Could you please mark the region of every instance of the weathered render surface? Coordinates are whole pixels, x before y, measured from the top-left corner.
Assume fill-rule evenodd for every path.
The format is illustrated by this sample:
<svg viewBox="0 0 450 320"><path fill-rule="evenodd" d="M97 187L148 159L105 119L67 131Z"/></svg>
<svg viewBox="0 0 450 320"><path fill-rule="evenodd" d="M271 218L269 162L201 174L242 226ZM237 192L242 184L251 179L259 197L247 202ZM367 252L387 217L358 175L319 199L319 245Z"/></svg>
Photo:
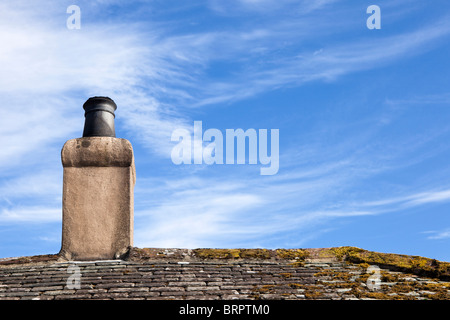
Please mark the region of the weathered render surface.
<svg viewBox="0 0 450 320"><path fill-rule="evenodd" d="M128 140L111 137L84 137L67 141L62 149L61 156L64 170L63 183L63 222L61 255L71 260L115 259L126 253L129 247L133 245L133 191L135 183L135 170L132 146Z"/></svg>
<svg viewBox="0 0 450 320"><path fill-rule="evenodd" d="M51 299L185 299L223 299L227 300L238 299L250 300L263 299L291 299L300 300L317 299L338 300L361 299L406 299L410 300L429 299L450 300L450 263L419 257L377 253L351 247L320 249L277 250L255 249L145 249L131 248L124 260L82 261L66 261L59 255L51 255L4 259L0 259L0 299L34 299L38 300ZM381 269L379 275L381 282L378 290L371 290L367 280L373 275L367 270L370 265L378 265ZM79 277L78 286L72 281L77 272Z"/></svg>

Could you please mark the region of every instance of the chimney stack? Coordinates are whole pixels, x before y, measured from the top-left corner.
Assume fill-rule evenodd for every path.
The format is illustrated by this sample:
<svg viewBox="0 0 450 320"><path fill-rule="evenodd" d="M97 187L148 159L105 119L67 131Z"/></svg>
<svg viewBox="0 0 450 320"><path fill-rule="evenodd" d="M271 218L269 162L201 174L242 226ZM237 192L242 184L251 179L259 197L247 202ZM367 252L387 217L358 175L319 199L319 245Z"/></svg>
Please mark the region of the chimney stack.
<svg viewBox="0 0 450 320"><path fill-rule="evenodd" d="M133 244L133 222L134 200L135 170L132 145L127 139L115 138L114 111L118 108L112 99L105 97L94 97L87 100L83 106L85 110L85 124L82 138L68 140L64 145L61 152L61 156L63 168L63 222L61 256L69 260L91 260L114 259L122 257Z"/></svg>

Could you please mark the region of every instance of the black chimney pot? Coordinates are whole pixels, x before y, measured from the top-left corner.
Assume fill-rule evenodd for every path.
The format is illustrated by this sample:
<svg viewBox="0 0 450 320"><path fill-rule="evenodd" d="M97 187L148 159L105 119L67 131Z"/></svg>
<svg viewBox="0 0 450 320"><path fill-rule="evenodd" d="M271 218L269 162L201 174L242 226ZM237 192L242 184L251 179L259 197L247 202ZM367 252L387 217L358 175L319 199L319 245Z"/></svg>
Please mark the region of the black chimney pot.
<svg viewBox="0 0 450 320"><path fill-rule="evenodd" d="M114 123L115 115L114 113L117 108L117 106L113 100L107 97L91 97L84 103L83 108L85 111L85 122L83 134L83 137L94 137L98 136L107 137L115 137L115 127Z"/></svg>

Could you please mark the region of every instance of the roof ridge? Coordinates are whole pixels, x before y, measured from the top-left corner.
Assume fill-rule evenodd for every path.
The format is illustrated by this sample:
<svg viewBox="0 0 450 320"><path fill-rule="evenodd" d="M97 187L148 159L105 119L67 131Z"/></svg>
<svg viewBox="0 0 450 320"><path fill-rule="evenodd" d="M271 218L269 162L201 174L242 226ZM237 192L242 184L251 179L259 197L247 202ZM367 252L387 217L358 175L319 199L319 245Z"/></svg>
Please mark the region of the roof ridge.
<svg viewBox="0 0 450 320"><path fill-rule="evenodd" d="M289 249L241 248L199 248L195 249L173 248L144 248L130 247L127 253L120 260L132 262L159 261L193 262L198 261L225 261L229 262L250 261L286 261L299 265L306 263L324 263L341 262L355 264L378 265L393 270L442 279L450 279L450 263L420 256L390 253L382 253L349 246L340 246L342 247ZM45 255L28 256L12 258L0 258L0 267L9 265L42 264L68 261L58 254L43 254Z"/></svg>

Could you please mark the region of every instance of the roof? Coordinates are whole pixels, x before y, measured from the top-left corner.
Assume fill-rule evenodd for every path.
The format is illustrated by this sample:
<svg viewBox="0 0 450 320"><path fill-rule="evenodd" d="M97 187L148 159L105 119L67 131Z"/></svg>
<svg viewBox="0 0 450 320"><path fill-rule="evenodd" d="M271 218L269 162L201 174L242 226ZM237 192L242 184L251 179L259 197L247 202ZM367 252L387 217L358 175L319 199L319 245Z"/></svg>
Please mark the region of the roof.
<svg viewBox="0 0 450 320"><path fill-rule="evenodd" d="M389 300L398 299L416 300L425 299L450 300L450 263L421 257L373 252L353 247L302 249L175 249L153 248L130 248L128 255L123 260L81 261L66 261L56 254L27 257L0 259L0 300L22 300L26 299L45 300L90 299L177 300L256 300L260 299L289 300L300 300L321 299L332 300L377 299Z"/></svg>

